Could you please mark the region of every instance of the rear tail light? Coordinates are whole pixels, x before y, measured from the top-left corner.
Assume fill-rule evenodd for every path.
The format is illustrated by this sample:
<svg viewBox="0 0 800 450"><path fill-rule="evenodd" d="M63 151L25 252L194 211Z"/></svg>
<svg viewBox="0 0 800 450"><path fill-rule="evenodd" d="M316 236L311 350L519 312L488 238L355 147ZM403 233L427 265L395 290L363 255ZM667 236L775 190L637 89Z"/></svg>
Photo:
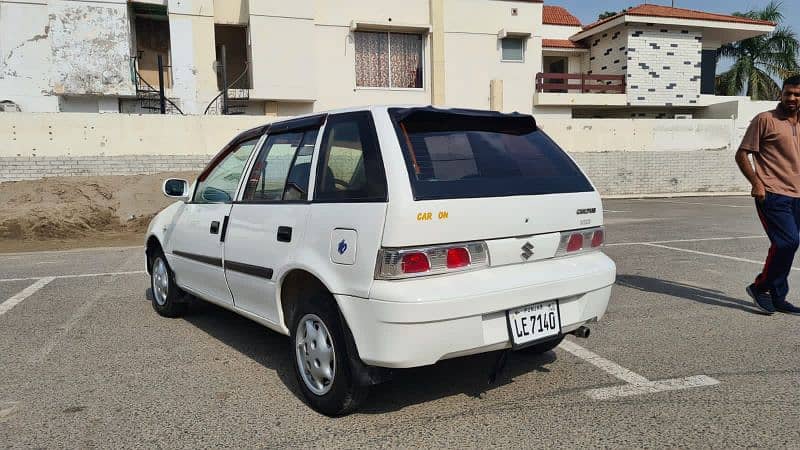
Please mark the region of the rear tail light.
<svg viewBox="0 0 800 450"><path fill-rule="evenodd" d="M431 275L451 273L488 267L489 261L488 248L484 242L472 242L468 243L417 248L391 249L380 249L376 271L376 279L399 279Z"/></svg>
<svg viewBox="0 0 800 450"><path fill-rule="evenodd" d="M592 239L591 244L592 248L597 248L602 246L604 242L604 230L602 229L597 229L599 230L595 230Z"/></svg>
<svg viewBox="0 0 800 450"><path fill-rule="evenodd" d="M569 238L566 249L567 253L570 253L582 250L583 248L584 237L582 233L574 233L569 236Z"/></svg>
<svg viewBox="0 0 800 450"><path fill-rule="evenodd" d="M424 273L430 271L430 262L426 253L420 252L412 252L403 255L401 265L401 271L406 274L411 274Z"/></svg>
<svg viewBox="0 0 800 450"><path fill-rule="evenodd" d="M459 247L455 248L449 248L447 252L447 269L456 269L466 267L470 265L470 255L468 250L464 247Z"/></svg>
<svg viewBox="0 0 800 450"><path fill-rule="evenodd" d="M594 228L561 232L561 238L559 247L556 253L556 257L570 255L599 249L604 243L604 227Z"/></svg>

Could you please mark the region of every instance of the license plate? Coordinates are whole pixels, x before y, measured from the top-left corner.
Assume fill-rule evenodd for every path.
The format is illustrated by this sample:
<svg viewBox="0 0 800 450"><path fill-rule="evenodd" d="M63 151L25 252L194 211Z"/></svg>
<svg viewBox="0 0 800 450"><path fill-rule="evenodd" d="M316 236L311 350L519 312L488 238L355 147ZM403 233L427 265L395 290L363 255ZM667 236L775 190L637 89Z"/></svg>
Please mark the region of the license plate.
<svg viewBox="0 0 800 450"><path fill-rule="evenodd" d="M536 342L551 337L559 335L561 331L560 316L559 311L558 300L529 305L513 309L507 311L508 324L513 346L515 348Z"/></svg>

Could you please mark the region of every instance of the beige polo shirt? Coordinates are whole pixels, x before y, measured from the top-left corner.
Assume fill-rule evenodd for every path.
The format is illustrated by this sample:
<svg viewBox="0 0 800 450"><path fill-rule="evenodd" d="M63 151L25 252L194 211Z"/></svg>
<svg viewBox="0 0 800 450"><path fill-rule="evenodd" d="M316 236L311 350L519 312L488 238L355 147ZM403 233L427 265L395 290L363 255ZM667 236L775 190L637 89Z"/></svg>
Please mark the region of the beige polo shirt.
<svg viewBox="0 0 800 450"><path fill-rule="evenodd" d="M775 110L764 112L754 118L748 128L740 146L741 150L752 152L756 174L765 187L766 191L787 196L800 198L800 124L792 124L779 104Z"/></svg>

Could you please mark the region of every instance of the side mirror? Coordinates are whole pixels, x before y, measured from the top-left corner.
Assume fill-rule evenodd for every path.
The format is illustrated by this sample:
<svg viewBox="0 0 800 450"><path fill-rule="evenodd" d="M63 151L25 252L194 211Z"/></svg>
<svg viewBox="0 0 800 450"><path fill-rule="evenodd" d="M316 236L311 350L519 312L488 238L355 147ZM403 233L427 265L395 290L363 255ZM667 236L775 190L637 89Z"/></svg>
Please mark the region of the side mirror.
<svg viewBox="0 0 800 450"><path fill-rule="evenodd" d="M164 195L171 198L184 199L188 198L188 181L181 179L168 179L164 181L162 187L162 191Z"/></svg>

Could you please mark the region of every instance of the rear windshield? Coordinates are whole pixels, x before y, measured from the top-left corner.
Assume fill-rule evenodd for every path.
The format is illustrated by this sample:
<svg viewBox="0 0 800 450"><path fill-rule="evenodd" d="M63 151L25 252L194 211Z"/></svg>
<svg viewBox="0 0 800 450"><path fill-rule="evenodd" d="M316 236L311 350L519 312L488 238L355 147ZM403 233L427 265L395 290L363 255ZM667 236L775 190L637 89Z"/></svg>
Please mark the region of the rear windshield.
<svg viewBox="0 0 800 450"><path fill-rule="evenodd" d="M535 195L594 191L590 183L570 158L545 133L538 129L530 116L477 112L470 114L460 114L447 111L420 108L420 109L391 109L390 112L408 167L415 199L420 200L435 199Z"/></svg>

